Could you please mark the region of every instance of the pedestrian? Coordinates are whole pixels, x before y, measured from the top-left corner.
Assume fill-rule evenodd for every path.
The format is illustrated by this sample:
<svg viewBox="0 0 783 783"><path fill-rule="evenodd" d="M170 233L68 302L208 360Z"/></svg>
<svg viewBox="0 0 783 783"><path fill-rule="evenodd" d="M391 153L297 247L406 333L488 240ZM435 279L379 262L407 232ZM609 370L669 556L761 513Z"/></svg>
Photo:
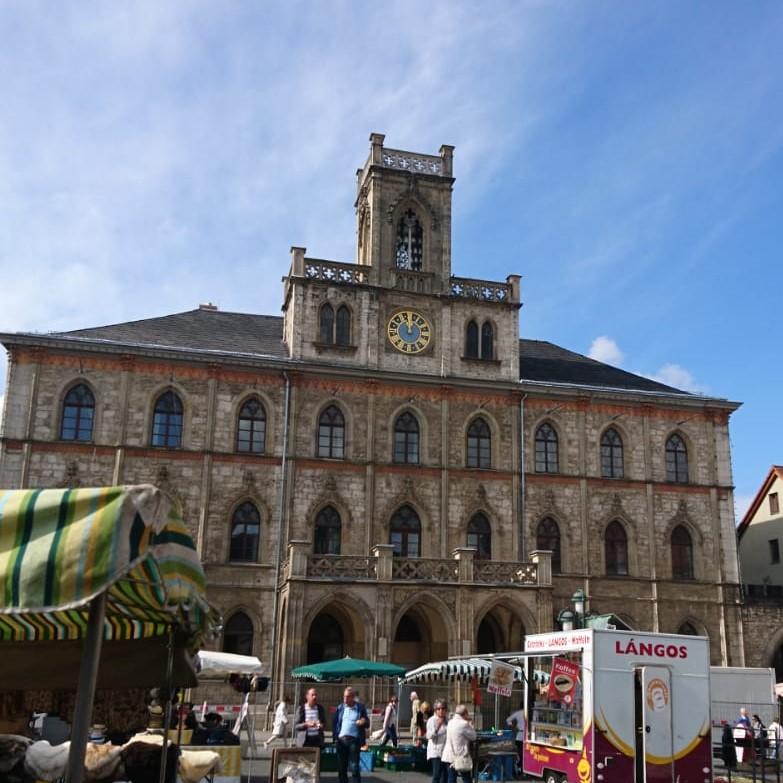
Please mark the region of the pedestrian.
<svg viewBox="0 0 783 783"><path fill-rule="evenodd" d="M397 698L396 694L391 694L390 698L385 710L382 730L383 732L383 739L380 747L384 747L390 740L393 747L397 749L398 743L397 727L398 719Z"/></svg>
<svg viewBox="0 0 783 783"><path fill-rule="evenodd" d="M780 759L780 747L781 739L783 739L783 728L776 716L771 722L767 730L768 740L770 747L769 757L775 759Z"/></svg>
<svg viewBox="0 0 783 783"><path fill-rule="evenodd" d="M448 783L456 783L458 774L463 783L471 783L472 777L473 762L470 750L470 743L476 739L476 732L470 721L467 707L463 704L459 704L455 709L455 715L448 721L446 741L441 759L450 764L448 775Z"/></svg>
<svg viewBox="0 0 783 783"><path fill-rule="evenodd" d="M427 748L427 759L431 761L432 767L432 783L448 783L448 774L449 764L441 759L446 740L448 720L447 713L447 705L444 700L439 699L434 702L434 715L428 719L426 728Z"/></svg>
<svg viewBox="0 0 783 783"><path fill-rule="evenodd" d="M264 747L268 747L278 739L285 740L286 728L288 721L288 705L289 697L284 695L277 705L273 721L273 726L272 733L268 739L264 742Z"/></svg>
<svg viewBox="0 0 783 783"><path fill-rule="evenodd" d="M753 714L752 718L751 727L753 738L754 749L757 755L764 755L766 742L766 728L762 720L757 714Z"/></svg>
<svg viewBox="0 0 783 783"><path fill-rule="evenodd" d="M344 691L343 702L336 708L333 727L333 740L336 744L338 767L338 775L339 783L348 783L348 770L350 769L352 777L352 783L361 783L360 766L360 749L365 743L366 729L369 724L369 720L365 706L356 700L354 689L349 686Z"/></svg>
<svg viewBox="0 0 783 783"><path fill-rule="evenodd" d="M416 691L412 691L410 694L411 708L410 733L413 740L417 735L418 719L418 715L420 711L420 701Z"/></svg>
<svg viewBox="0 0 783 783"><path fill-rule="evenodd" d="M295 728L297 732L296 742L297 746L324 748L324 727L326 723L326 717L324 707L317 703L317 691L312 686L306 693L304 704L299 706L297 713Z"/></svg>
<svg viewBox="0 0 783 783"><path fill-rule="evenodd" d="M721 740L721 757L727 769L734 770L737 766L737 758L734 738L732 729L728 722L724 721L723 724Z"/></svg>
<svg viewBox="0 0 783 783"><path fill-rule="evenodd" d="M525 734L525 724L524 701L522 701L518 709L510 714L506 720L506 724L515 732L515 740L519 761L519 765L520 771L523 767L523 761Z"/></svg>

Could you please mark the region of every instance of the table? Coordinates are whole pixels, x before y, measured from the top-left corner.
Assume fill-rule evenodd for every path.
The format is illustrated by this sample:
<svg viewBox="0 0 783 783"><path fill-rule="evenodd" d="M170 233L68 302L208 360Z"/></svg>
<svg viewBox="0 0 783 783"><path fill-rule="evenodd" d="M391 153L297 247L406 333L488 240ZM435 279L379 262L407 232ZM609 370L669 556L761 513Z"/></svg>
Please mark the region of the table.
<svg viewBox="0 0 783 783"><path fill-rule="evenodd" d="M485 754L489 762L485 767L485 771L491 767L493 771L493 779L499 779L502 783L506 783L506 780L514 777L514 765L518 755L516 751L504 750L489 751ZM499 768L499 778L494 775Z"/></svg>
<svg viewBox="0 0 783 783"><path fill-rule="evenodd" d="M182 750L207 751L212 751L219 754L223 763L223 771L219 774L215 775L213 779L213 783L240 783L241 773L241 747L237 745L222 746L216 745L183 745Z"/></svg>

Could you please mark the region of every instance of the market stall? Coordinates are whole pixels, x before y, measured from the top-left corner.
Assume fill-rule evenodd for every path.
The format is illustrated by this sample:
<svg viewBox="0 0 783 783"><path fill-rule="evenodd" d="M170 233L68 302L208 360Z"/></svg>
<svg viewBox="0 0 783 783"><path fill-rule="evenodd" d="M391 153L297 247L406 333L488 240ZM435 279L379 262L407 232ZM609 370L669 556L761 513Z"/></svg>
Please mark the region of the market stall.
<svg viewBox="0 0 783 783"><path fill-rule="evenodd" d="M204 574L192 540L171 499L152 485L121 487L0 491L0 660L0 689L77 689L68 766L68 781L78 783L82 780L87 737L96 685L105 688L172 686L187 687L197 683L191 660L205 639L218 632L219 618L206 602ZM162 757L166 759L165 736Z"/></svg>

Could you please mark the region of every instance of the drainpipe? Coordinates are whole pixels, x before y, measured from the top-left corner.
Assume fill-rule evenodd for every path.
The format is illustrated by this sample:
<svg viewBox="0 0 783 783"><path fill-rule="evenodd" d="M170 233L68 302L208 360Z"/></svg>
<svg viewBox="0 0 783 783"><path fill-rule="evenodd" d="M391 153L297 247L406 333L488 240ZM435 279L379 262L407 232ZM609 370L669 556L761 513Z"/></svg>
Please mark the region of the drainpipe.
<svg viewBox="0 0 783 783"><path fill-rule="evenodd" d="M280 577L284 548L283 534L284 528L287 481L287 463L290 397L291 386L289 374L283 371L283 377L285 381L285 393L282 448L281 469L278 503L278 547L275 571L275 579L273 599L272 653L271 664L272 685L269 695L269 703L272 704L272 694L274 690L274 680L278 663L279 629L280 625L278 615L279 607Z"/></svg>
<svg viewBox="0 0 783 783"><path fill-rule="evenodd" d="M524 413L524 404L528 395L524 394L521 398L520 403L520 442L519 446L520 454L520 482L519 515L520 519L519 542L519 558L520 562L526 562L526 536L525 513L525 440Z"/></svg>

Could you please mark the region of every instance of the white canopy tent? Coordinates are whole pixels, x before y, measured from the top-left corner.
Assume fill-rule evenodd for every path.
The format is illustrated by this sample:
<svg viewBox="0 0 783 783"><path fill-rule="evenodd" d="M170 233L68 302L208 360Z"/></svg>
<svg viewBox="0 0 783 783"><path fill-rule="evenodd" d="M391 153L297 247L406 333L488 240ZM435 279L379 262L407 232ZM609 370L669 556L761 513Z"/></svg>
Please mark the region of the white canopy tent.
<svg viewBox="0 0 783 783"><path fill-rule="evenodd" d="M222 652L202 650L198 652L196 665L197 673L200 678L225 677L234 674L250 676L262 674L263 666L260 660L256 657Z"/></svg>

